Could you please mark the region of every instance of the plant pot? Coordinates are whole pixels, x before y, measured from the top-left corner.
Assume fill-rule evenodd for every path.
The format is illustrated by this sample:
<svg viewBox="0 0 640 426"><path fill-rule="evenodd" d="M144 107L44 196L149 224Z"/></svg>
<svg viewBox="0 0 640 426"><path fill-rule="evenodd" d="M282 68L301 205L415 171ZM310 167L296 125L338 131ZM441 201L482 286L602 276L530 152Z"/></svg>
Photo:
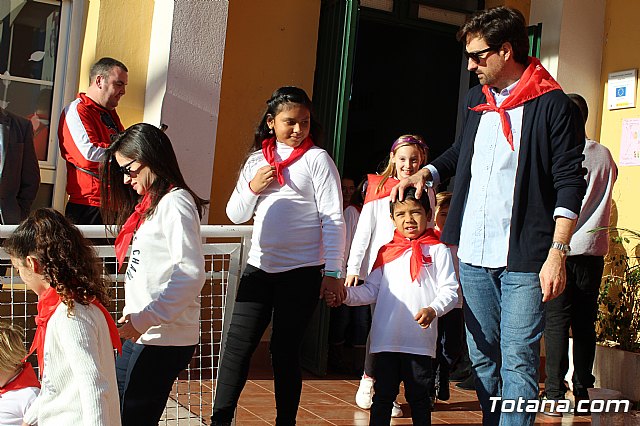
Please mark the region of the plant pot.
<svg viewBox="0 0 640 426"><path fill-rule="evenodd" d="M632 401L640 401L640 367L640 354L626 351L598 344L596 350L593 372L596 379L595 386L598 387L612 389L620 391L623 397Z"/></svg>

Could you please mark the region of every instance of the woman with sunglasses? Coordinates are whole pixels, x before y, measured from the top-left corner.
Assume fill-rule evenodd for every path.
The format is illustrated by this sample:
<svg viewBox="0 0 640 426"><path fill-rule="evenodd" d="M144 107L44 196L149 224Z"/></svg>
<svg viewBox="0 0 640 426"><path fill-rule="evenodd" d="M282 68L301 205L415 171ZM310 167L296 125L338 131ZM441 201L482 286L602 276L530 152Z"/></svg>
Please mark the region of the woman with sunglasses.
<svg viewBox="0 0 640 426"><path fill-rule="evenodd" d="M106 223L115 224L119 231L115 244L119 271L130 244L131 252L125 275L125 304L119 334L125 340L122 356L117 359L116 365L123 425L157 425L163 411L173 383L181 370L188 365L199 339L199 295L205 280L204 266L200 230L200 221L207 201L198 197L184 181L171 142L165 133L152 125L140 123L132 126L119 135L108 149L103 163L102 196L102 213Z"/></svg>

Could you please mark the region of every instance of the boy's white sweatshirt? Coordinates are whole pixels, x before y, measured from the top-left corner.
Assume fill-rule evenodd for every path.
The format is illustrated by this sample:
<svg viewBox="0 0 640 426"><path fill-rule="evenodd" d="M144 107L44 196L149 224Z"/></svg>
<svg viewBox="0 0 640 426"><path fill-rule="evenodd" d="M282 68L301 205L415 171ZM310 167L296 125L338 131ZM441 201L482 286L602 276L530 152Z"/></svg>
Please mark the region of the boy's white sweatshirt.
<svg viewBox="0 0 640 426"><path fill-rule="evenodd" d="M414 318L420 309L432 306L439 318L455 307L458 299L458 284L450 251L444 244L430 245L422 245L423 254L431 257L432 263L424 265L415 281L411 282L410 269L411 248L398 258L372 271L362 286L348 287L345 303L351 306L377 304L373 317L370 334L371 342L371 353L386 352L400 352L435 357L437 334L437 317L426 330L421 328Z"/></svg>
<svg viewBox="0 0 640 426"><path fill-rule="evenodd" d="M285 182L282 187L275 179L261 194L256 194L248 187L258 169L268 165L261 150L250 155L241 171L237 184L226 207L226 214L232 222L239 224L254 219L251 246L247 263L272 274L307 266L325 265L325 270L342 271L344 254L345 238L340 177L333 161L325 150L314 146L300 158L283 170ZM275 148L277 161L286 160L294 149L278 141Z"/></svg>
<svg viewBox="0 0 640 426"><path fill-rule="evenodd" d="M188 191L176 188L161 198L153 215L143 223L137 231L132 241L131 252L125 278L125 306L123 310L124 315L130 314L132 324L136 330L143 333L137 343L164 346L185 346L198 344L199 338L199 325L200 303L198 298L205 281L204 262L200 229L200 221L195 203Z"/></svg>
<svg viewBox="0 0 640 426"><path fill-rule="evenodd" d="M95 305L82 305L75 302L72 316L67 316L67 306L61 302L51 317L47 325L44 348L44 374L41 380L41 391L24 416L24 421L29 425L48 426L75 425L73 426L116 426L121 425L119 399L115 369L115 358L107 322L102 311Z"/></svg>

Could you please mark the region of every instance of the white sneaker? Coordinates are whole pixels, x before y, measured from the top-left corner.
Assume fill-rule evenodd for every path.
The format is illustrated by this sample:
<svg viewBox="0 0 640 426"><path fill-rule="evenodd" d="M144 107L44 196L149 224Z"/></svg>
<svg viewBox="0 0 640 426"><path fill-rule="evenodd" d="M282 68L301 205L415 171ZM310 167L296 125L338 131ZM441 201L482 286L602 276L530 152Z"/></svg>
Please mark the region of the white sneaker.
<svg viewBox="0 0 640 426"><path fill-rule="evenodd" d="M394 401L393 404L391 416L392 418L396 418L403 417L403 412L401 406L398 402Z"/></svg>
<svg viewBox="0 0 640 426"><path fill-rule="evenodd" d="M369 377L363 377L360 381L359 387L356 394L355 399L357 406L363 409L370 409L372 404L373 392L374 380Z"/></svg>

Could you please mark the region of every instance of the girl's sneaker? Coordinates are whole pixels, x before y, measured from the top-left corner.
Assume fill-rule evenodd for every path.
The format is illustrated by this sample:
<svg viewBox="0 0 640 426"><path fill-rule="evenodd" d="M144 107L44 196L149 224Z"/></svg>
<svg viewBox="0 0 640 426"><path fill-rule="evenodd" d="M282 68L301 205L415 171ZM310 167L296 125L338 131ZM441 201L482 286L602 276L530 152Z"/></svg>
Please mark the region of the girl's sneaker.
<svg viewBox="0 0 640 426"><path fill-rule="evenodd" d="M355 399L357 406L363 409L370 409L372 402L374 381L373 378L369 377L363 375L360 381L359 387L356 394Z"/></svg>
<svg viewBox="0 0 640 426"><path fill-rule="evenodd" d="M391 417L394 418L404 417L403 416L403 412L401 406L398 402L394 401L393 404Z"/></svg>

